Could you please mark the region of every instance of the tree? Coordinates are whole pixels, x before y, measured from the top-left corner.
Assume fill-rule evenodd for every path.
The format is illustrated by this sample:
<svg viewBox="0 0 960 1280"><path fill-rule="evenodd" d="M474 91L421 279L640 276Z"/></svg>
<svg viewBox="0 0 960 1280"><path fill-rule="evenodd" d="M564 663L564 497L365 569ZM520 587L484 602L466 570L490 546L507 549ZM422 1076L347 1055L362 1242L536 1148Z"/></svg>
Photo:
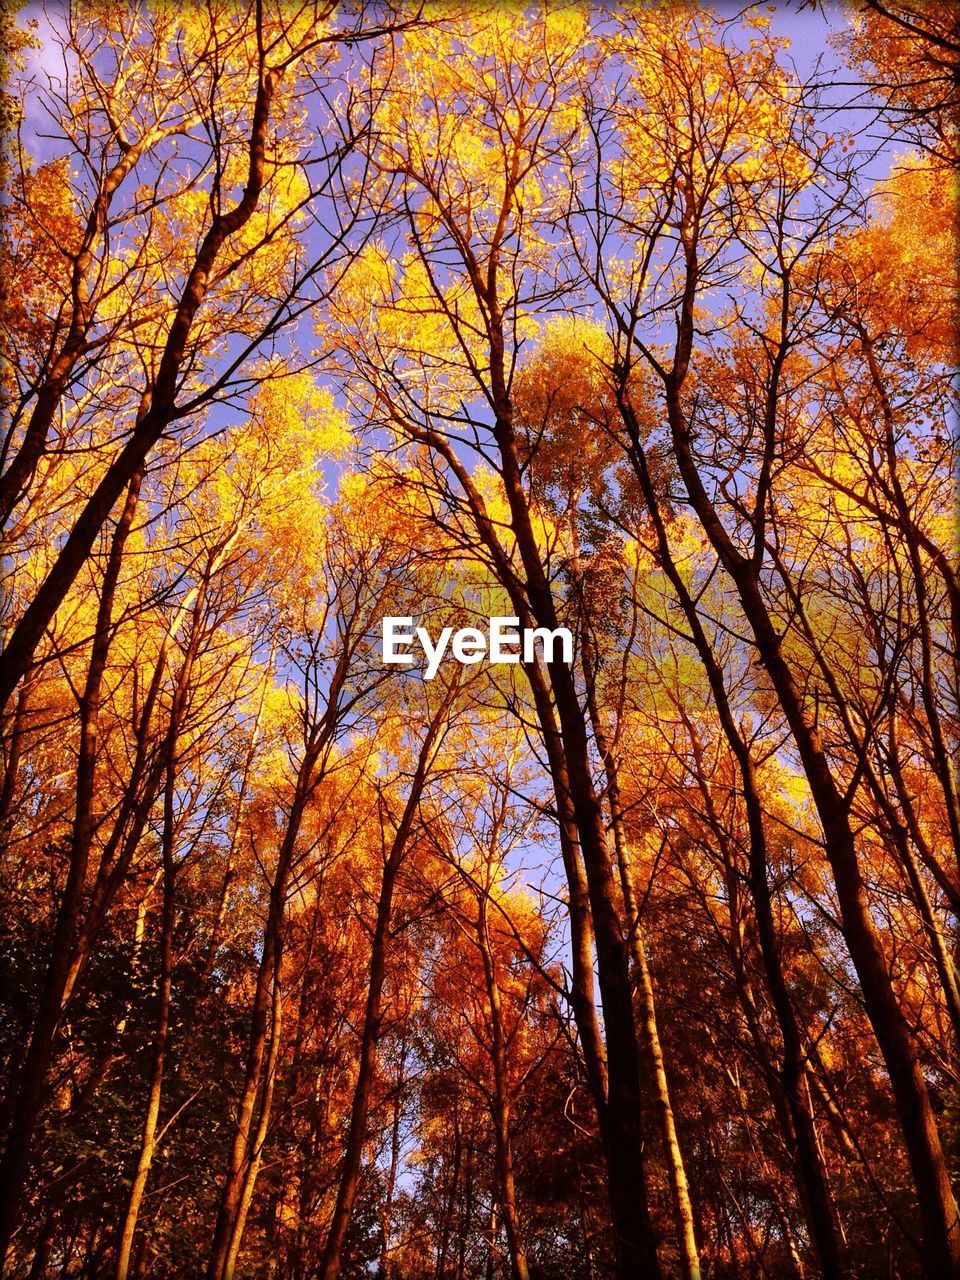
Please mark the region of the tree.
<svg viewBox="0 0 960 1280"><path fill-rule="evenodd" d="M4 1268L13 1277L357 1277L509 1280L649 1276L939 1277L959 1272L956 1202L960 989L954 948L960 908L960 598L955 515L954 25L942 7L886 1L843 13L718 12L695 3L599 10L219 4L188 11L85 5L3 26L4 205L0 499L4 543L0 811L0 1053ZM382 662L386 617L461 638L437 661ZM468 652L493 617L541 634L532 654ZM785 17L808 38L793 63ZM827 50L844 66L825 84Z"/></svg>

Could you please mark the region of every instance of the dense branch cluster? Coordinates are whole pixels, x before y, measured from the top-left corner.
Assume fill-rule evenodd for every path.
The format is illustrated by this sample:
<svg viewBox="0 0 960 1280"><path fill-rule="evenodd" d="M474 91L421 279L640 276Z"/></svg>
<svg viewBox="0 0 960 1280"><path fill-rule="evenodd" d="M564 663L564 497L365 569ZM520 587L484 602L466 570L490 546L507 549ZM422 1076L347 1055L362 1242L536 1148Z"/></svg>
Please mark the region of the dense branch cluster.
<svg viewBox="0 0 960 1280"><path fill-rule="evenodd" d="M960 564L957 553L957 22L949 5L888 0L834 12L673 4L340 6L325 0L213 0L179 6L87 1L0 26L6 67L0 366L0 628L0 981L0 1258L9 1277L522 1280L960 1277L960 976ZM383 665L383 618L457 630L498 618L574 636L573 662L526 653L512 664ZM790 19L805 31L806 53L790 52Z"/></svg>

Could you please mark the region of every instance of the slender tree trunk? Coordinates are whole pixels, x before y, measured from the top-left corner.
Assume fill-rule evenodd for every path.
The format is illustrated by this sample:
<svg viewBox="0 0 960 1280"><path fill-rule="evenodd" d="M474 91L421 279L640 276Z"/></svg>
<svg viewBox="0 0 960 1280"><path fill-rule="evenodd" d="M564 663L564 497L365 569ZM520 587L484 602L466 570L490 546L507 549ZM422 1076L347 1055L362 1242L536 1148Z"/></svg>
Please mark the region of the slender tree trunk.
<svg viewBox="0 0 960 1280"><path fill-rule="evenodd" d="M390 1244L392 1224L393 1204L400 1153L400 1131L403 1112L403 1094L408 1050L405 1031L401 1044L398 1077L396 1082L393 1111L390 1133L390 1163L388 1169L384 1199L380 1222L381 1239L378 1268L378 1280L388 1280Z"/></svg>
<svg viewBox="0 0 960 1280"><path fill-rule="evenodd" d="M139 1153L117 1251L115 1280L127 1280L139 1213L155 1153L164 1074L169 1035L173 962L173 940L176 898L174 844L176 827L174 809L176 773L177 713L172 709L166 747L167 752L162 841L163 877L157 1023L155 1032L146 1110Z"/></svg>
<svg viewBox="0 0 960 1280"><path fill-rule="evenodd" d="M362 1155L376 1071L378 1042L381 1034L383 989L386 977L387 957L396 881L403 862L436 744L454 692L453 686L431 722L421 746L418 761L404 809L384 865L371 950L367 996L362 1027L359 1060L344 1158L334 1210L318 1272L319 1280L336 1280L340 1270L342 1249L350 1222L359 1184Z"/></svg>
<svg viewBox="0 0 960 1280"><path fill-rule="evenodd" d="M466 1280L466 1257L468 1240L473 1229L475 1177L475 1149L468 1144L465 1155L464 1202L460 1217L461 1227L457 1242L457 1267L456 1274L457 1280Z"/></svg>
<svg viewBox="0 0 960 1280"><path fill-rule="evenodd" d="M157 1134L169 1035L173 962L173 945L176 914L176 874L175 845L177 833L175 798L177 774L177 744L187 704L193 667L200 648L202 617L207 585L216 561L210 561L208 575L194 599L191 630L173 695L165 745L163 808L163 823L161 843L163 892L162 897L158 1010L146 1111L139 1153L117 1252L115 1280L127 1280L139 1213L157 1146ZM142 918L138 913L138 923L142 926Z"/></svg>
<svg viewBox="0 0 960 1280"><path fill-rule="evenodd" d="M318 719L310 723L271 886L263 944L252 1003L250 1028L244 1073L234 1124L234 1135L227 1161L206 1275L207 1280L230 1280L227 1268L230 1257L235 1257L240 1245L236 1229L249 1197L247 1175L253 1165L254 1180L260 1162L256 1144L269 1121L273 1084L270 1069L264 1077L265 1058L271 1064L279 1050L280 979L284 939L288 882L303 819L309 802L324 774L319 765L325 750L333 742L339 723L341 698L350 659L349 649L341 649L327 689L325 707Z"/></svg>
<svg viewBox="0 0 960 1280"><path fill-rule="evenodd" d="M930 1276L960 1276L960 1219L926 1083L915 1046L894 993L886 958L876 931L860 869L848 805L831 770L819 734L782 650L782 641L765 602L758 576L756 553L748 558L736 549L706 491L692 452L691 430L680 397L692 349L697 273L695 241L689 223L681 231L688 266L674 366L665 379L667 413L675 455L687 494L708 539L735 586L760 659L767 672L797 748L820 821L839 903L844 936L861 984L866 1010L887 1068L914 1181L923 1228L925 1264ZM772 408L766 430L776 429L776 397Z"/></svg>
<svg viewBox="0 0 960 1280"><path fill-rule="evenodd" d="M293 854L306 805L316 783L314 772L316 757L311 749L302 764L271 888L264 939L252 1004L250 1030L244 1075L234 1123L234 1134L221 1193L216 1224L206 1274L208 1280L230 1280L228 1261L236 1236L248 1169L254 1159L259 1128L267 1111L267 1098L260 1095L271 1086L265 1079L265 1061L279 1037L272 1034L271 1025L282 954L287 888Z"/></svg>
<svg viewBox="0 0 960 1280"><path fill-rule="evenodd" d="M512 1280L531 1280L522 1240L516 1194L510 1126L511 1105L506 1042L501 995L488 933L486 892L482 890L478 895L477 942L481 953L490 1018L491 1052L494 1078L493 1111L496 1165L499 1184L501 1206L510 1259Z"/></svg>
<svg viewBox="0 0 960 1280"><path fill-rule="evenodd" d="M790 1112L796 1148L798 1186L825 1280L838 1280L843 1274L840 1245L835 1227L826 1172L817 1145L807 1099L802 1088L805 1063L804 1045L782 964L767 877L768 859L763 813L751 752L735 721L726 690L724 678L689 591L675 564L657 495L648 466L637 420L625 392L618 395L619 407L630 438L630 455L656 536L658 559L672 586L691 631L691 639L703 665L726 740L736 760L743 787L749 834L749 882L757 924L764 972L785 1047L780 1077ZM699 752L695 731L689 725L694 753ZM698 753L698 769L705 784L706 778Z"/></svg>
<svg viewBox="0 0 960 1280"><path fill-rule="evenodd" d="M568 891L568 911L571 927L571 988L570 1001L584 1058L585 1070L601 1132L605 1132L608 1088L606 1053L598 1019L594 993L594 938L588 887L584 871L562 742L548 688L541 669L535 664L526 664L524 669L531 686L554 789L554 795L557 806L559 843Z"/></svg>
<svg viewBox="0 0 960 1280"><path fill-rule="evenodd" d="M497 1214L497 1199L491 1199L487 1254L486 1257L485 1280L494 1280L496 1256Z"/></svg>
<svg viewBox="0 0 960 1280"><path fill-rule="evenodd" d="M20 687L8 737L4 726L3 779L0 789L0 842L5 842L10 820L11 808L22 751L30 698L39 672L32 672L26 676Z"/></svg>
<svg viewBox="0 0 960 1280"><path fill-rule="evenodd" d="M568 888L568 908L571 930L571 986L570 999L584 1060L584 1065L601 1133L606 1135L608 1079L606 1051L596 1009L594 959L595 943L588 882L585 873L564 745L546 673L536 662L523 664L524 673L530 684L557 807L559 844ZM480 495L459 458L442 435L403 421L398 423L413 438L442 455L465 492L480 540L490 554L497 577L507 592L523 628L536 625L527 598L509 562Z"/></svg>
<svg viewBox="0 0 960 1280"><path fill-rule="evenodd" d="M589 618L584 617L581 656L587 690L587 704L594 736L604 767L607 784L607 801L629 932L630 950L640 998L639 1026L646 1055L652 1070L656 1108L659 1121L671 1192L681 1270L685 1280L700 1280L699 1253L696 1242L695 1222L685 1167L677 1133L657 1021L654 988L647 958L638 898L633 878L632 855L627 842L620 791L618 765L601 716L596 695L596 656Z"/></svg>
<svg viewBox="0 0 960 1280"><path fill-rule="evenodd" d="M222 936L230 888L235 873L234 862L240 826L240 818L247 791L258 739L268 685L266 678L262 683L254 721L245 753L233 808L232 827L226 859L227 863L217 900L217 904L211 924L205 957L197 983L198 989L202 991L206 986L215 966ZM268 672L273 669L274 650L272 646L265 666Z"/></svg>
<svg viewBox="0 0 960 1280"><path fill-rule="evenodd" d="M463 1152L463 1147L459 1119L459 1109L455 1101L453 1118L454 1126L454 1141L449 1189L441 1222L437 1251L434 1280L443 1280L450 1240L453 1217L459 1186Z"/></svg>
<svg viewBox="0 0 960 1280"><path fill-rule="evenodd" d="M270 1033L262 1094L258 1103L256 1128L250 1150L244 1166L234 1222L232 1227L224 1270L226 1280L233 1279L247 1219L262 1161L262 1156L269 1130L278 1059L281 1043L282 1021L282 989L279 968L279 959L283 950L278 944L273 951L277 959L272 983Z"/></svg>
<svg viewBox="0 0 960 1280"><path fill-rule="evenodd" d="M99 703L113 630L112 612L125 547L137 507L142 472L137 471L130 482L124 507L112 537L100 597L88 670L80 703L80 739L75 804L67 878L50 947L50 959L28 1049L18 1081L9 1134L0 1168L0 1272L19 1216L22 1191L30 1163L34 1135L45 1095L57 1030L61 1020L80 923L96 820L94 815Z"/></svg>
<svg viewBox="0 0 960 1280"><path fill-rule="evenodd" d="M586 725L572 671L557 659L547 665L568 769L567 782L584 859L596 944L598 976L604 1015L608 1076L607 1122L604 1138L609 1170L609 1192L621 1280L638 1280L661 1276L647 1195L639 1043L629 968L629 947L625 934L600 801L594 788ZM501 471L511 515L511 526L524 567L526 592L537 624L552 631L559 625L554 600L543 567L520 474L510 403L504 388L501 369L495 369L494 381L497 422L494 432L501 458Z"/></svg>

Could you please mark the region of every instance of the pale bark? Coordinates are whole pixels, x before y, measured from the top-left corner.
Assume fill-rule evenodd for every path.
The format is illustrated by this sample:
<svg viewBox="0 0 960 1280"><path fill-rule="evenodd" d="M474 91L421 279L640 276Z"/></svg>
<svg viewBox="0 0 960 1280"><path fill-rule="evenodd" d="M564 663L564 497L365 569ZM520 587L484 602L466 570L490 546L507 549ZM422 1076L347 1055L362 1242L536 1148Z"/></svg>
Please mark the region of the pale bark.
<svg viewBox="0 0 960 1280"><path fill-rule="evenodd" d="M164 796L164 822L162 840L163 880L158 987L158 1013L155 1031L146 1109L139 1152L117 1250L115 1280L127 1280L139 1214L156 1150L162 1091L169 1035L173 962L173 935L175 920L175 867L173 846L175 831L174 801L176 730L172 729L168 737L167 777Z"/></svg>
<svg viewBox="0 0 960 1280"><path fill-rule="evenodd" d="M646 952L643 927L633 873L632 853L628 844L622 806L618 763L597 702L596 677L597 658L589 617L585 617L581 656L587 690L587 703L595 741L602 760L607 783L606 796L629 933L630 952L639 996L640 1010L638 1024L653 1077L654 1095L670 1186L681 1271L686 1280L700 1280L700 1268L693 1210L685 1167L676 1127L665 1063L657 1022L655 994Z"/></svg>

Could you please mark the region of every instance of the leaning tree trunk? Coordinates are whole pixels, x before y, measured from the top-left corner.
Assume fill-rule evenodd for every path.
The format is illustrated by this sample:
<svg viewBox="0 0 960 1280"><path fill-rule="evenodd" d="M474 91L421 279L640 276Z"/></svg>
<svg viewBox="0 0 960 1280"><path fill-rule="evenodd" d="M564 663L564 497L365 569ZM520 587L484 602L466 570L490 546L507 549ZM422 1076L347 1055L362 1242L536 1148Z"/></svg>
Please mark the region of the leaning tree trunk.
<svg viewBox="0 0 960 1280"><path fill-rule="evenodd" d="M628 396L621 388L617 401L630 441L629 455L638 479L656 539L658 559L674 591L690 629L692 642L703 665L724 734L738 765L747 812L749 836L749 883L757 924L764 973L785 1047L780 1078L790 1113L796 1150L797 1184L825 1280L838 1280L843 1275L842 1252L831 1204L827 1174L823 1164L804 1085L806 1070L805 1048L784 971L774 922L768 879L768 859L763 812L751 752L734 719L723 676L688 588L674 561L658 497L648 465L638 423Z"/></svg>
<svg viewBox="0 0 960 1280"><path fill-rule="evenodd" d="M848 803L828 762L818 729L805 704L803 693L784 654L782 640L763 595L756 552L763 549L762 541L750 557L737 550L705 488L692 448L692 432L683 407L682 393L692 351L698 271L695 229L687 212L681 232L687 271L681 306L673 368L664 378L668 424L678 467L688 498L705 533L736 590L761 663L765 669L793 737L819 818L838 899L842 931L862 989L866 1011L885 1062L915 1186L923 1233L923 1259L930 1276L960 1276L960 1212L953 1192L928 1089L916 1047L893 988L887 960L874 923L860 867ZM773 378L763 424L769 442L776 429L779 391Z"/></svg>
<svg viewBox="0 0 960 1280"><path fill-rule="evenodd" d="M90 659L80 703L80 734L75 801L67 878L56 921L47 971L29 1044L17 1084L11 1124L0 1169L0 1271L19 1218L23 1188L29 1168L35 1132L44 1101L56 1038L71 982L71 968L76 953L96 822L94 812L100 698L113 634L113 607L126 544L137 508L142 472L138 470L131 480L123 510L112 537L100 595Z"/></svg>

